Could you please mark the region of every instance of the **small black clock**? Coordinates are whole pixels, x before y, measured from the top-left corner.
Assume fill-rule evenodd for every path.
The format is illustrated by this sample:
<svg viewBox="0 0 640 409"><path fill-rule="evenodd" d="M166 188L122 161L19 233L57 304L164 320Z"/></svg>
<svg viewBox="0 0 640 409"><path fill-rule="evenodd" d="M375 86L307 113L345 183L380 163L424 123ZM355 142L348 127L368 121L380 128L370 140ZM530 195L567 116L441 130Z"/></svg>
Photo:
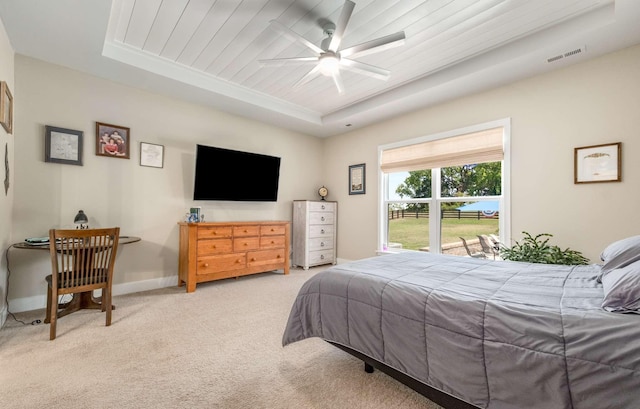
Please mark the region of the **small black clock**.
<svg viewBox="0 0 640 409"><path fill-rule="evenodd" d="M320 194L321 200L325 200L325 198L328 194L328 189L324 186L323 186L318 189L318 192L319 196Z"/></svg>

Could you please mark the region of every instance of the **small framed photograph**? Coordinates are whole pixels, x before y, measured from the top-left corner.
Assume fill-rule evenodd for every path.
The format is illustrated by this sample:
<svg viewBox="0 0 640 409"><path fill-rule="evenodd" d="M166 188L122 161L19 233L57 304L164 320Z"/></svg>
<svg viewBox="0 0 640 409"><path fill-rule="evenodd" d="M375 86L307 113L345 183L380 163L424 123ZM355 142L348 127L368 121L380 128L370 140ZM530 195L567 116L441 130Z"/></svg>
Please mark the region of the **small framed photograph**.
<svg viewBox="0 0 640 409"><path fill-rule="evenodd" d="M159 168L163 168L164 145L161 145L142 142L140 144L140 165L143 166Z"/></svg>
<svg viewBox="0 0 640 409"><path fill-rule="evenodd" d="M350 165L349 168L349 195L361 194L365 194L365 189L366 183L365 176L366 178L365 170L366 164Z"/></svg>
<svg viewBox="0 0 640 409"><path fill-rule="evenodd" d="M96 122L96 155L103 156L126 159L130 159L130 129L126 127L104 123Z"/></svg>
<svg viewBox="0 0 640 409"><path fill-rule="evenodd" d="M584 183L621 182L621 142L614 143L574 148L574 184Z"/></svg>
<svg viewBox="0 0 640 409"><path fill-rule="evenodd" d="M8 85L4 80L0 84L0 123L8 134L12 134L13 120L13 98L8 86Z"/></svg>
<svg viewBox="0 0 640 409"><path fill-rule="evenodd" d="M73 130L50 126L45 126L45 162L57 163L82 166L83 142L83 131Z"/></svg>

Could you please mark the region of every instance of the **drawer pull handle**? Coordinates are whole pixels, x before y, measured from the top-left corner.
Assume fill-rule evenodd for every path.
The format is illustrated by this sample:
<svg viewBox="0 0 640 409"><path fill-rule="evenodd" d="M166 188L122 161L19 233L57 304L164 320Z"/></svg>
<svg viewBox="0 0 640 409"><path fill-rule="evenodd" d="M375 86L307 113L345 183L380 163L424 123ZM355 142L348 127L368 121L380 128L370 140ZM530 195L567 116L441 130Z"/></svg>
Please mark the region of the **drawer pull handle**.
<svg viewBox="0 0 640 409"><path fill-rule="evenodd" d="M277 258L281 258L281 255L279 254L278 253Z"/></svg>
<svg viewBox="0 0 640 409"><path fill-rule="evenodd" d="M247 246L248 246L248 242L247 244L246 242L242 245Z"/></svg>
<svg viewBox="0 0 640 409"><path fill-rule="evenodd" d="M321 221L325 221L325 219L323 215L321 218Z"/></svg>
<svg viewBox="0 0 640 409"><path fill-rule="evenodd" d="M321 229L321 234L324 234L325 232L325 230L323 229Z"/></svg>
<svg viewBox="0 0 640 409"><path fill-rule="evenodd" d="M271 244L275 244L275 240L274 242L272 239Z"/></svg>
<svg viewBox="0 0 640 409"><path fill-rule="evenodd" d="M206 263L205 262L204 267L208 267L209 265L210 264Z"/></svg>
<svg viewBox="0 0 640 409"><path fill-rule="evenodd" d="M324 242L321 242L320 245L322 247L324 247L325 243L324 245Z"/></svg>
<svg viewBox="0 0 640 409"><path fill-rule="evenodd" d="M237 263L241 263L242 261L243 260L239 259L235 262Z"/></svg>
<svg viewBox="0 0 640 409"><path fill-rule="evenodd" d="M324 260L324 255L321 255L320 258L322 260Z"/></svg>
<svg viewBox="0 0 640 409"><path fill-rule="evenodd" d="M276 231L272 228L271 231L272 232Z"/></svg>
<svg viewBox="0 0 640 409"><path fill-rule="evenodd" d="M251 261L256 261L256 259L255 258L251 258Z"/></svg>
<svg viewBox="0 0 640 409"><path fill-rule="evenodd" d="M215 245L212 246L214 250L215 249L218 247Z"/></svg>
<svg viewBox="0 0 640 409"><path fill-rule="evenodd" d="M321 207L324 211L325 207L323 204Z"/></svg>

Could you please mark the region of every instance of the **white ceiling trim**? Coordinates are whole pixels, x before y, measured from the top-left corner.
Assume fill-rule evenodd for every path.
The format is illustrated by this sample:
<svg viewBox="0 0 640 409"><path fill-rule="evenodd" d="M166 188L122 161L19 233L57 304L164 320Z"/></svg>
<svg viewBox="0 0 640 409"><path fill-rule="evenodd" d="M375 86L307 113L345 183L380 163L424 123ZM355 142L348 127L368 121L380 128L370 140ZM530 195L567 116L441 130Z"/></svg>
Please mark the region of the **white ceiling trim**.
<svg viewBox="0 0 640 409"><path fill-rule="evenodd" d="M141 69L197 87L256 106L299 119L312 124L322 124L321 114L292 103L271 97L262 93L218 79L212 76L174 62L139 51L126 45L107 40L104 44L102 55L125 64L134 66Z"/></svg>

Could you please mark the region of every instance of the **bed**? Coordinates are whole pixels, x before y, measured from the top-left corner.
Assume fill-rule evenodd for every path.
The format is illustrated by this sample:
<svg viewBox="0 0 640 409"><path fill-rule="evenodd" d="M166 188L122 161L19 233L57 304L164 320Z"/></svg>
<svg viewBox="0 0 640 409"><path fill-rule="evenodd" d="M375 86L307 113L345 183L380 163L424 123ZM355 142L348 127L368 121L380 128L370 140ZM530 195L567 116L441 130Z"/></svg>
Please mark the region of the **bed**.
<svg viewBox="0 0 640 409"><path fill-rule="evenodd" d="M606 274L631 266L635 268L633 277L640 276L640 251L620 263L620 252L609 251L608 261L618 261L605 272L604 265L572 266L549 265L487 260L416 252L406 252L375 257L338 265L315 275L302 286L292 307L283 336L283 346L312 337L319 337L362 359L368 368L378 367L443 406L449 408L507 408L574 409L640 408L640 315L610 312L603 308L606 291L614 292ZM617 312L634 312L635 304ZM636 241L640 250L640 235ZM625 308L630 306L627 296Z"/></svg>

